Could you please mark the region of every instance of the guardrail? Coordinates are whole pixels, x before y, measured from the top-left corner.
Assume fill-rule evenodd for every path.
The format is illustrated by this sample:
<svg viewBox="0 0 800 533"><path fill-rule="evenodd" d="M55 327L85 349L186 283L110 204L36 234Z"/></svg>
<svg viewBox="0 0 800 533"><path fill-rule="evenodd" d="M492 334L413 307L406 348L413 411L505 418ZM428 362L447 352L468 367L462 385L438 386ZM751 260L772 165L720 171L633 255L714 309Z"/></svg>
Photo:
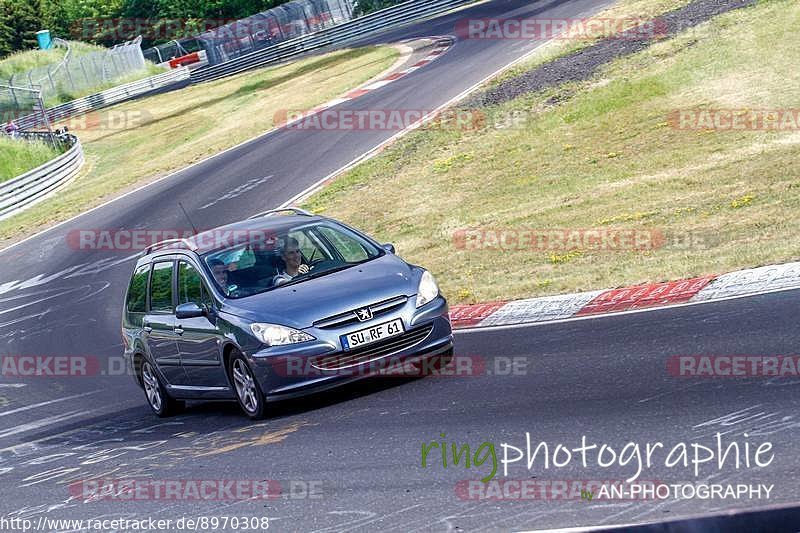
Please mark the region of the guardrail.
<svg viewBox="0 0 800 533"><path fill-rule="evenodd" d="M189 79L189 70L186 66L122 85L50 108L46 110L47 117L50 123L93 111L134 98L152 91ZM15 124L22 130L29 130L46 126L41 113L34 113L15 119Z"/></svg>
<svg viewBox="0 0 800 533"><path fill-rule="evenodd" d="M84 154L79 140L73 135L61 136L71 145L68 150L54 159L13 179L0 184L0 220L16 214L51 193L70 180L78 173L84 161ZM27 136L38 136L34 133Z"/></svg>
<svg viewBox="0 0 800 533"><path fill-rule="evenodd" d="M281 42L275 45L246 54L224 63L194 70L190 75L191 83L200 83L217 79L251 69L286 60L313 51L321 51L327 48L338 46L390 29L443 13L448 10L475 2L475 0L411 0L406 2L363 16L327 29Z"/></svg>

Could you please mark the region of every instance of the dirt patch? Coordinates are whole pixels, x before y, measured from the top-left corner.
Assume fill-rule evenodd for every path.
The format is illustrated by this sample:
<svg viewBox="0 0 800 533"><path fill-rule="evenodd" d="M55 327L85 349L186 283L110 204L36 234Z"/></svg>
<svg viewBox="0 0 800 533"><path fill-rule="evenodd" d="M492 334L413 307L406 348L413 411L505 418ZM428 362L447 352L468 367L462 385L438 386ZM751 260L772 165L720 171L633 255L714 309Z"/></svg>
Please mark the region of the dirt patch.
<svg viewBox="0 0 800 533"><path fill-rule="evenodd" d="M631 29L615 37L605 39L589 47L557 59L516 77L507 80L492 88L469 99L461 106L470 108L500 104L514 99L527 93L540 91L570 82L583 81L589 79L599 67L615 59L638 52L648 47L657 40L650 36L640 36ZM714 17L729 11L754 5L757 0L697 0L681 8L665 14L654 19L654 25L662 38L669 38L684 30L698 25Z"/></svg>

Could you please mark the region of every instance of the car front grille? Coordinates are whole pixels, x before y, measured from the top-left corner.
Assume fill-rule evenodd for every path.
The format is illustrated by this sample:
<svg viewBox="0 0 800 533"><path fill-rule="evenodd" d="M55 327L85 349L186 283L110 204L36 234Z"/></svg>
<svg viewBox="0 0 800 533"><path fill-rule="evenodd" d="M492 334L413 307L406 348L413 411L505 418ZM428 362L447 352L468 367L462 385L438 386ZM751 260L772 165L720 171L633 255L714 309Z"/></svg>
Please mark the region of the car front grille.
<svg viewBox="0 0 800 533"><path fill-rule="evenodd" d="M327 356L318 357L311 360L311 365L320 370L336 370L346 368L365 363L391 355L415 346L427 338L433 329L432 324L424 327L408 331L402 335L381 341L362 348Z"/></svg>
<svg viewBox="0 0 800 533"><path fill-rule="evenodd" d="M312 324L316 327L323 329L336 328L359 322L355 310L354 310L328 317L317 321ZM404 296L399 296L367 306L372 313L373 318L390 312L404 305L408 301L408 297Z"/></svg>

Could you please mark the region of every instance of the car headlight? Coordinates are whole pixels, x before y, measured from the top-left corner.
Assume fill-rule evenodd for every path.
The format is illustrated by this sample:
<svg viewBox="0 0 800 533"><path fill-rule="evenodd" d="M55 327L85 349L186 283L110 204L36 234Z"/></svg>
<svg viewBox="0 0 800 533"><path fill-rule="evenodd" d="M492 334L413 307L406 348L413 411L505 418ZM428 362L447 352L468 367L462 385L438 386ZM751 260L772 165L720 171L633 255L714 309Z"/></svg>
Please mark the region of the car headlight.
<svg viewBox="0 0 800 533"><path fill-rule="evenodd" d="M250 326L252 332L260 341L269 346L276 346L292 344L314 340L314 337L304 332L295 329L280 325L264 323L255 323Z"/></svg>
<svg viewBox="0 0 800 533"><path fill-rule="evenodd" d="M427 271L424 271L420 281L417 293L416 307L418 308L434 300L439 294L439 288L432 274Z"/></svg>

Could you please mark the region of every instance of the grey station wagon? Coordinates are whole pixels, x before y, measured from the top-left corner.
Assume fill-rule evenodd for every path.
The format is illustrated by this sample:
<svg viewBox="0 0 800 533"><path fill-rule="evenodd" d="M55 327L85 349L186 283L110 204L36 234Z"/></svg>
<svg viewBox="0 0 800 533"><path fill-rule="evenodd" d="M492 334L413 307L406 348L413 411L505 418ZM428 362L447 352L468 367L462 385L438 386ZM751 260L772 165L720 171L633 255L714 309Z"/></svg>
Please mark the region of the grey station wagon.
<svg viewBox="0 0 800 533"><path fill-rule="evenodd" d="M133 379L144 389L148 403L157 416L166 416L182 406L185 400L236 400L250 418L264 417L267 402L295 397L386 372L390 364L442 366L452 357L453 340L447 304L430 272L399 259L392 245L382 245L345 224L295 208L266 212L241 222L203 232L186 239L164 241L148 247L136 263L126 295L122 323L126 360Z"/></svg>

